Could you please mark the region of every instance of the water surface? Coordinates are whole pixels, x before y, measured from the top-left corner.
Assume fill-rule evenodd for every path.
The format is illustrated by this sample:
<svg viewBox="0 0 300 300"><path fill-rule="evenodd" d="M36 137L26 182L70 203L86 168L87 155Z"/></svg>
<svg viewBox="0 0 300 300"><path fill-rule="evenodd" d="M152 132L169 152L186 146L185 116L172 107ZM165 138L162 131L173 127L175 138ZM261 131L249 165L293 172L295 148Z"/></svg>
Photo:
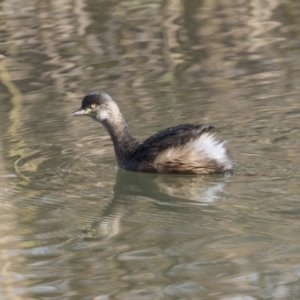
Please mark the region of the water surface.
<svg viewBox="0 0 300 300"><path fill-rule="evenodd" d="M194 1L95 1L91 0L42 2L0 1L0 130L0 187L1 215L0 238L0 299L88 299L102 300L181 299L246 300L261 299L300 299L300 203L299 199L300 155L299 99L300 91L300 4L296 1ZM215 125L218 136L225 139L236 164L234 176L208 176L204 177L138 174L117 169L111 141L102 127L87 118L71 118L71 112L79 107L82 96L88 92L104 90L116 99L135 136L142 140L161 128L187 122L199 122Z"/></svg>

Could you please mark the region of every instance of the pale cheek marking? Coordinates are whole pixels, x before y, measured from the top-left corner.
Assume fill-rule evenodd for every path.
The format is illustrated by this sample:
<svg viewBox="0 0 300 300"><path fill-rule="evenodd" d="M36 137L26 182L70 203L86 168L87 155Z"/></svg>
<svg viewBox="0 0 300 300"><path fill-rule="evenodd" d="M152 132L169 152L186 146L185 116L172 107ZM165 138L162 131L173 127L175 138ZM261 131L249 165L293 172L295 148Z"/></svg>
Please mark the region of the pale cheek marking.
<svg viewBox="0 0 300 300"><path fill-rule="evenodd" d="M85 110L84 114L87 115L91 112L91 109L89 108Z"/></svg>
<svg viewBox="0 0 300 300"><path fill-rule="evenodd" d="M109 119L108 118L108 112L104 110L102 112L101 110L99 116L101 120Z"/></svg>

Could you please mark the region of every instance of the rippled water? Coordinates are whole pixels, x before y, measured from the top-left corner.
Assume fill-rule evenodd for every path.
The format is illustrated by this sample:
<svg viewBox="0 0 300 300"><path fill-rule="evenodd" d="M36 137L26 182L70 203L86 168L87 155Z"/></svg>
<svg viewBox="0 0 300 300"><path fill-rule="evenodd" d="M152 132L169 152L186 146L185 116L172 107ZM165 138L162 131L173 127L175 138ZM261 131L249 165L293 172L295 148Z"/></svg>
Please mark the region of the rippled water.
<svg viewBox="0 0 300 300"><path fill-rule="evenodd" d="M211 299L215 300L300 299L300 154L300 79L300 3L291 0L243 1L97 1L89 0L40 2L42 1L0 1L0 199L1 203L0 250L0 299L93 299L98 300L125 299ZM234 176L212 176L202 177L137 174L117 169L111 142L103 128L88 118L72 118L70 113L78 107L83 94L99 90L109 92L118 102L133 132L141 139L164 127L187 122L200 122L214 125L219 136L226 139L236 164Z"/></svg>

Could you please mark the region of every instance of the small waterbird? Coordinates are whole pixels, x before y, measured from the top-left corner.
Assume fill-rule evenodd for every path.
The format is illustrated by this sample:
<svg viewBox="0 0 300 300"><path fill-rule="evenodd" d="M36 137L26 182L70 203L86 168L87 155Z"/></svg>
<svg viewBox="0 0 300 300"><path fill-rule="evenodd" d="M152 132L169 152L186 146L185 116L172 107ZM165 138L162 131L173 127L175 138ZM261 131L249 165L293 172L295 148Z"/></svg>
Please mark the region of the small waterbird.
<svg viewBox="0 0 300 300"><path fill-rule="evenodd" d="M184 124L164 129L159 131L141 143L136 140L132 135L126 122L116 102L108 95L108 94L100 92L87 94L82 100L81 107L72 114L74 116L89 116L93 119L103 124L111 137L114 147L116 159L119 167L127 170L136 171L158 173L193 174L202 174L232 172L233 168L233 162L224 145L225 141L219 141L215 138L215 134L210 132L214 127L209 125L199 124Z"/></svg>

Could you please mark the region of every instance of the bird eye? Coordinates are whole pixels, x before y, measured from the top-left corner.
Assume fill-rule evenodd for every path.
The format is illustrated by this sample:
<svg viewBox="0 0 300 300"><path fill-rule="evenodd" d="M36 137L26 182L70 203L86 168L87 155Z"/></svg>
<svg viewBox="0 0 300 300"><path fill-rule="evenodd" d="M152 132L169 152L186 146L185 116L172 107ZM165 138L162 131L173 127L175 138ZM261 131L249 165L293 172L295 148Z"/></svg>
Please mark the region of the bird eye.
<svg viewBox="0 0 300 300"><path fill-rule="evenodd" d="M93 109L96 107L96 104L94 103L90 105L90 108Z"/></svg>

